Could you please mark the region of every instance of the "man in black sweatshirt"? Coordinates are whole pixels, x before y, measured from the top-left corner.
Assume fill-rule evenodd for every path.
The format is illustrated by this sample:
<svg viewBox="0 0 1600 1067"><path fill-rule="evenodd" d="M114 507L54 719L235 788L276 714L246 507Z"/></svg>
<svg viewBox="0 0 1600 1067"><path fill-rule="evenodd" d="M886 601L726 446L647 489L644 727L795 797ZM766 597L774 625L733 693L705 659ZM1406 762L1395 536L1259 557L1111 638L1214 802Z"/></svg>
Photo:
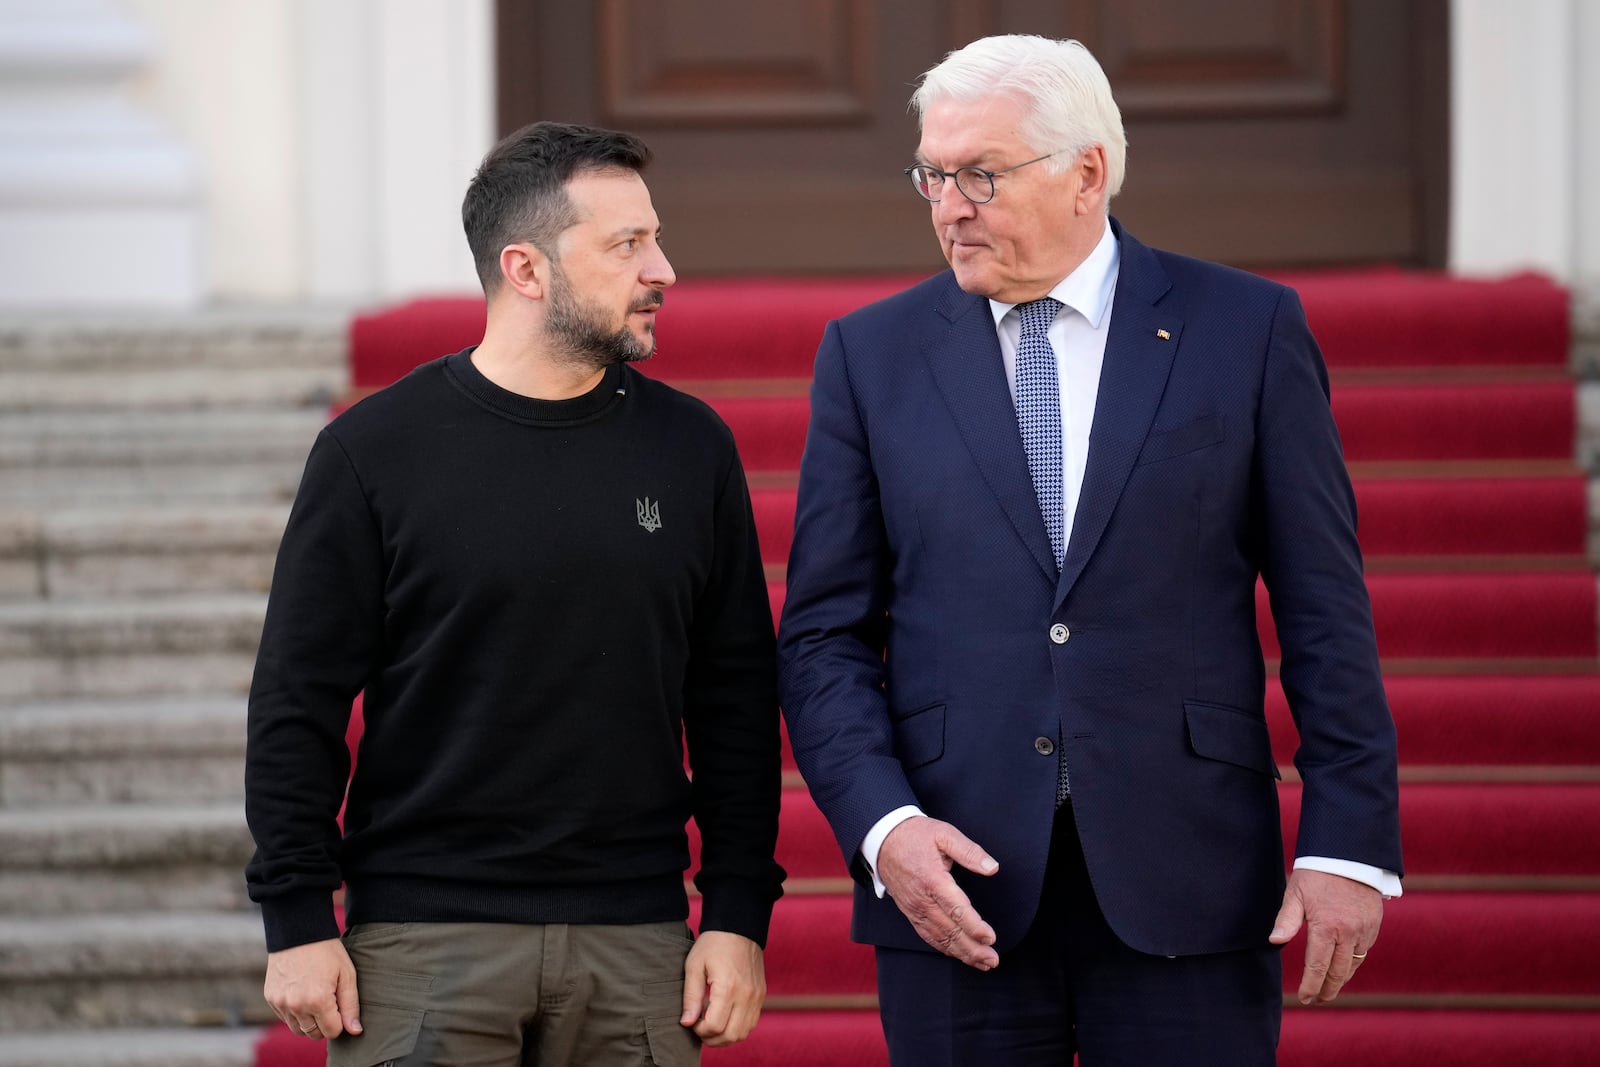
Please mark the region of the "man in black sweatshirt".
<svg viewBox="0 0 1600 1067"><path fill-rule="evenodd" d="M705 404L641 375L628 364L650 356L663 291L674 282L642 172L650 152L630 134L542 122L512 134L488 154L466 193L462 216L489 306L482 343L427 364L335 419L315 441L281 547L250 699L246 812L258 848L246 875L267 927L267 1001L293 1029L330 1040L330 1064L697 1063L699 1044L730 1045L751 1032L765 995L762 950L784 872L774 861L780 779L772 624L748 490L730 431ZM691 939L684 886L691 815L702 837L700 937ZM353 699L364 690L364 732L352 778L344 739ZM333 898L342 883L347 931L341 940Z"/></svg>

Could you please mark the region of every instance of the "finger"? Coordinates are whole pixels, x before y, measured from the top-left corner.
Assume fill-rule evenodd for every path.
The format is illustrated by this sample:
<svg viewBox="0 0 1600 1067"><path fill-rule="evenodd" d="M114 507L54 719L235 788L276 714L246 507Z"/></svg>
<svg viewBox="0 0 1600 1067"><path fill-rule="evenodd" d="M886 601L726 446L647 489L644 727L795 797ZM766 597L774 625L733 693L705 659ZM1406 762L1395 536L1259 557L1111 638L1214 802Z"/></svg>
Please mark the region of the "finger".
<svg viewBox="0 0 1600 1067"><path fill-rule="evenodd" d="M951 827L938 842L940 849L946 857L971 872L987 876L992 875L998 871L998 862L976 843Z"/></svg>
<svg viewBox="0 0 1600 1067"><path fill-rule="evenodd" d="M922 936L943 953L981 970L989 970L998 964L998 954L992 947L995 937L993 929L976 916L964 894L960 894L962 902L953 905L949 911L934 912L925 923L926 931L919 929Z"/></svg>
<svg viewBox="0 0 1600 1067"><path fill-rule="evenodd" d="M354 1034L360 1034L363 1030L360 1020L360 1008L357 981L353 965L347 961L342 968L335 989L336 1008L344 1031Z"/></svg>
<svg viewBox="0 0 1600 1067"><path fill-rule="evenodd" d="M752 996L742 1001L734 1017L730 1022L729 1031L724 1035L730 1044L744 1040L753 1032L760 1019L762 998Z"/></svg>
<svg viewBox="0 0 1600 1067"><path fill-rule="evenodd" d="M681 1026L694 1026L697 1030L705 1005L707 989L705 973L695 954L691 954L686 964L680 1021Z"/></svg>
<svg viewBox="0 0 1600 1067"><path fill-rule="evenodd" d="M343 1025L338 1001L331 996L327 1006L317 1011L310 1024L316 1032L306 1036L317 1036L331 1038L339 1036L343 1031Z"/></svg>
<svg viewBox="0 0 1600 1067"><path fill-rule="evenodd" d="M996 939L994 931L972 907L968 897L941 863L933 865L931 870L887 871L884 875L891 897L923 940L942 953L981 969L990 969L998 963L998 955L990 947Z"/></svg>
<svg viewBox="0 0 1600 1067"><path fill-rule="evenodd" d="M1305 965L1297 993L1300 1003L1308 1005L1322 998L1323 989L1329 978L1335 947L1334 939L1313 924L1307 938Z"/></svg>
<svg viewBox="0 0 1600 1067"><path fill-rule="evenodd" d="M1317 998L1319 1002L1326 1003L1335 1000L1344 987L1354 975L1365 958L1365 954L1352 952L1350 944L1342 943L1335 948L1329 970Z"/></svg>
<svg viewBox="0 0 1600 1067"><path fill-rule="evenodd" d="M722 981L711 984L703 1023L717 1035L725 1034L729 1027L733 1006L728 982Z"/></svg>
<svg viewBox="0 0 1600 1067"><path fill-rule="evenodd" d="M714 989L713 996L726 1006L726 1023L717 1033L700 1033L706 1044L716 1047L734 1044L744 1039L752 1031L759 1016L764 996L752 986L740 981L737 985L724 984L720 990ZM711 1014L708 1009L707 1030L711 1028Z"/></svg>
<svg viewBox="0 0 1600 1067"><path fill-rule="evenodd" d="M694 1027L695 1031L703 1040L715 1043L728 1029L732 1008L728 991L725 983L713 983L710 989L710 994L705 1007L704 1015Z"/></svg>
<svg viewBox="0 0 1600 1067"><path fill-rule="evenodd" d="M987 947L993 944L996 938L993 928L979 915L968 897L953 880L949 879L938 899L939 909L959 931L962 937L975 945Z"/></svg>
<svg viewBox="0 0 1600 1067"><path fill-rule="evenodd" d="M1275 918L1273 928L1268 941L1275 944L1285 944L1297 935L1303 924L1305 915L1303 902L1297 894L1291 892L1286 894L1279 912Z"/></svg>

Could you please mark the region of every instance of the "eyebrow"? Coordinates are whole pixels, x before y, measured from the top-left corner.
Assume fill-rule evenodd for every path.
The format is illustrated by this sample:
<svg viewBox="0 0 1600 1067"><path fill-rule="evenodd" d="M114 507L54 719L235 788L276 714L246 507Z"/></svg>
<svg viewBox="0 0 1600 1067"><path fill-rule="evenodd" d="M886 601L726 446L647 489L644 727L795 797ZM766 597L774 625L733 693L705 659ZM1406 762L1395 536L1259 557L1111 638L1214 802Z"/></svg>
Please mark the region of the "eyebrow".
<svg viewBox="0 0 1600 1067"><path fill-rule="evenodd" d="M979 162L973 162L961 164L946 173L951 173L955 170L964 167L976 167L980 169L989 169L982 164L993 162L994 150L989 150L979 154L976 158ZM938 167L919 151L913 154L913 164L930 166L936 169L944 169Z"/></svg>

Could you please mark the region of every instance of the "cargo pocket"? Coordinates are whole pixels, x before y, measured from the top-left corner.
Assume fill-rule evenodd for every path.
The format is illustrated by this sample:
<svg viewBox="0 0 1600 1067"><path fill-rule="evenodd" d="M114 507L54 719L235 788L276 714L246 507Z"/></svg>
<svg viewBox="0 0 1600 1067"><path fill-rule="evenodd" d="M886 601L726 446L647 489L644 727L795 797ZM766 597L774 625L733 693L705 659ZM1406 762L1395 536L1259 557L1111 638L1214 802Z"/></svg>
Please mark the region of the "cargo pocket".
<svg viewBox="0 0 1600 1067"><path fill-rule="evenodd" d="M682 1026L678 1021L679 1015L668 1017L647 1018L645 1022L646 1037L652 1062L657 1067L698 1067L700 1062L701 1041L691 1028Z"/></svg>
<svg viewBox="0 0 1600 1067"><path fill-rule="evenodd" d="M360 1015L364 1031L359 1035L344 1034L328 1043L328 1067L378 1067L407 1056L416 1048L425 1016L432 980L429 976L387 972L360 971L356 982L361 1004Z"/></svg>

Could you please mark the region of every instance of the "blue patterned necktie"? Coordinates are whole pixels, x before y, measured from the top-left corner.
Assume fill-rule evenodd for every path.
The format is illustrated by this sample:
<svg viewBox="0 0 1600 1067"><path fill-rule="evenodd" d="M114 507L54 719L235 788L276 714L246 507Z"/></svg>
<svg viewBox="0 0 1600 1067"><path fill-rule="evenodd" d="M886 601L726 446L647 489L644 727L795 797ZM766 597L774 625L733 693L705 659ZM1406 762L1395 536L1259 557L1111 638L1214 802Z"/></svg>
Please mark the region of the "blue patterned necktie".
<svg viewBox="0 0 1600 1067"><path fill-rule="evenodd" d="M1018 419L1033 486L1044 519L1058 571L1064 559L1063 433L1057 361L1047 333L1062 303L1054 298L1046 297L1016 306L1021 318L1021 333L1017 349L1015 394ZM1058 776L1056 795L1057 808L1066 801L1070 792L1063 738L1057 738Z"/></svg>
<svg viewBox="0 0 1600 1067"><path fill-rule="evenodd" d="M1015 398L1018 420L1031 478L1059 570L1064 557L1063 435L1057 360L1046 333L1063 303L1053 298L1047 297L1016 306L1021 318L1021 333L1017 349Z"/></svg>

